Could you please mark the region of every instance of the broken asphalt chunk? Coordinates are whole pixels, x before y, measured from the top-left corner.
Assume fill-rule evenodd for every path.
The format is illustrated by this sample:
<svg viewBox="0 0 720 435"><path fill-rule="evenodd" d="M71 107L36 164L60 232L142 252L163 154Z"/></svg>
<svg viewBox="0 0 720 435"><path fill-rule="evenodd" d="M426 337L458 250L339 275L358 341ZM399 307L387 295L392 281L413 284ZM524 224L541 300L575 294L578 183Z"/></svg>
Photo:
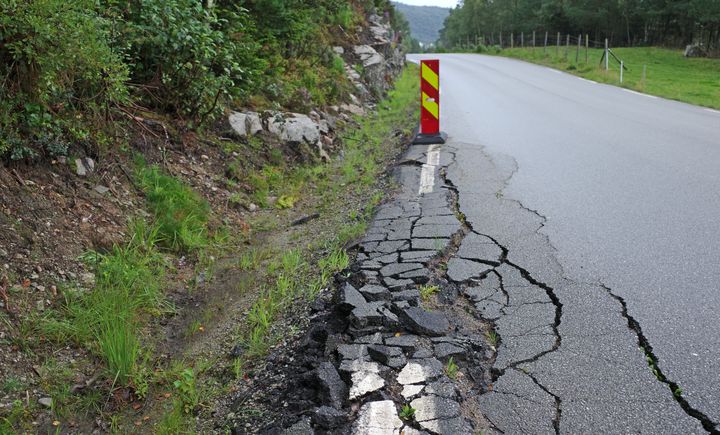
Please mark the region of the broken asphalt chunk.
<svg viewBox="0 0 720 435"><path fill-rule="evenodd" d="M333 429L342 425L347 421L348 417L346 412L327 406L323 406L316 409L312 416L312 422L321 428L326 429Z"/></svg>
<svg viewBox="0 0 720 435"><path fill-rule="evenodd" d="M352 311L355 308L367 304L367 302L360 292L354 287L350 283L345 283L340 290L339 295L339 300L338 307L341 311L346 312Z"/></svg>
<svg viewBox="0 0 720 435"><path fill-rule="evenodd" d="M348 393L347 387L340 377L334 366L329 362L323 362L316 368L314 373L320 393L319 396L324 403L338 409L342 408Z"/></svg>
<svg viewBox="0 0 720 435"><path fill-rule="evenodd" d="M390 435L397 435L403 424L397 414L396 406L393 401L389 400L378 401L370 402L363 405L358 413L358 417L353 426L352 432L357 434Z"/></svg>
<svg viewBox="0 0 720 435"><path fill-rule="evenodd" d="M411 307L398 312L398 317L406 328L414 332L430 336L440 336L444 335L448 332L450 325L445 315L439 312L430 312L418 307Z"/></svg>
<svg viewBox="0 0 720 435"><path fill-rule="evenodd" d="M419 263L394 263L385 266L380 269L380 274L384 276L389 277L395 276L401 274L405 272L412 271L418 269L422 269L423 265Z"/></svg>
<svg viewBox="0 0 720 435"><path fill-rule="evenodd" d="M483 276L493 269L493 267L488 265L476 262L455 257L450 259L448 266L447 275L450 280L456 282L463 282L473 278L479 278Z"/></svg>
<svg viewBox="0 0 720 435"><path fill-rule="evenodd" d="M375 285L365 285L358 291L369 301L377 301L390 300L391 296L390 291L386 288L381 286Z"/></svg>
<svg viewBox="0 0 720 435"><path fill-rule="evenodd" d="M403 368L398 375L397 378L398 383L402 385L426 383L440 377L443 373L443 365L439 360L432 358L425 359L420 359L410 360Z"/></svg>

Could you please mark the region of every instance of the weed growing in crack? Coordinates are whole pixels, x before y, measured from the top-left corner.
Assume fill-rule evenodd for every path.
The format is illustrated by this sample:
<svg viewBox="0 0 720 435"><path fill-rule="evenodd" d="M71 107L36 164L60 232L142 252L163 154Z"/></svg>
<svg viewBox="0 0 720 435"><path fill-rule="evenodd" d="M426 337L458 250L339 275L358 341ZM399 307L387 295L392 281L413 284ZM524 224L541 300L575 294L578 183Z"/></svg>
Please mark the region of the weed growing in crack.
<svg viewBox="0 0 720 435"><path fill-rule="evenodd" d="M499 338L497 334L494 330L490 330L485 333L486 338L493 348L494 349L496 348L499 340Z"/></svg>
<svg viewBox="0 0 720 435"><path fill-rule="evenodd" d="M440 288L439 286L435 285L423 285L425 286L421 286L419 290L421 298L423 302L428 302L432 296L439 292Z"/></svg>
<svg viewBox="0 0 720 435"><path fill-rule="evenodd" d="M416 410L416 409L411 407L409 404L405 404L401 409L399 415L400 418L404 420L409 421L413 420Z"/></svg>
<svg viewBox="0 0 720 435"><path fill-rule="evenodd" d="M459 368L458 366L455 362L453 357L450 357L447 364L445 368L445 372L448 377L452 379L456 379L459 372Z"/></svg>

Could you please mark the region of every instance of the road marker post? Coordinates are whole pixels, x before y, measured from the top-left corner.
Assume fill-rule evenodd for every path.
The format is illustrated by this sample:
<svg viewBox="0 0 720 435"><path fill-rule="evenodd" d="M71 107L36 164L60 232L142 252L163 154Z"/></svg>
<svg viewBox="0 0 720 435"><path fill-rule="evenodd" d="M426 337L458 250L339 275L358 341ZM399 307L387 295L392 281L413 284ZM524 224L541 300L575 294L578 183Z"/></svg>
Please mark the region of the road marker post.
<svg viewBox="0 0 720 435"><path fill-rule="evenodd" d="M413 141L413 144L444 144L447 138L447 134L440 131L440 67L439 60L435 59L433 60L422 60L420 67L421 93L421 117L420 128L418 133Z"/></svg>

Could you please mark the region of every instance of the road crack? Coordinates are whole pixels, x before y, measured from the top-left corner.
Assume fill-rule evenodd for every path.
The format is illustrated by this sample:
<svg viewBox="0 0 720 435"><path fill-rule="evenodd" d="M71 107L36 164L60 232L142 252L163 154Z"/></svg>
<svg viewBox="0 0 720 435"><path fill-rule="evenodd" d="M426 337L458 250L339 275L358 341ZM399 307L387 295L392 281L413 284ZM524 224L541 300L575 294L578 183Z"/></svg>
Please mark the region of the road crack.
<svg viewBox="0 0 720 435"><path fill-rule="evenodd" d="M652 346L643 332L640 324L633 316L629 314L627 304L624 298L614 293L611 288L601 283L600 286L605 289L609 296L616 300L621 306L621 311L622 315L627 321L628 327L636 336L639 347L641 348L645 355L648 365L658 381L667 385L675 399L686 414L698 420L702 425L705 430L712 434L720 434L720 432L717 428L719 422L714 422L705 414L701 411L693 407L682 395L682 390L679 385L668 378L659 366L659 360L655 354Z"/></svg>

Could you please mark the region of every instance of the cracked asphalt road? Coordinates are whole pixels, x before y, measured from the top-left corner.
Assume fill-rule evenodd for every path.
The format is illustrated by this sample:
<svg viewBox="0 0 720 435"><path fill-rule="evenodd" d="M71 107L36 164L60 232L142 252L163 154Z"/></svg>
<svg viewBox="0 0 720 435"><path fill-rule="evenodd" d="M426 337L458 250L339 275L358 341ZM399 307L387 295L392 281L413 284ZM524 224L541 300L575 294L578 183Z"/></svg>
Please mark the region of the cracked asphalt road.
<svg viewBox="0 0 720 435"><path fill-rule="evenodd" d="M507 433L557 431L565 433L589 432L700 433L719 429L720 399L720 331L716 324L720 303L720 149L720 115L701 108L635 94L616 88L592 83L546 68L504 58L469 55L441 55L442 127L451 137L447 147L456 157L447 170L447 179L457 188L459 206L473 232L489 236L507 250L507 261L520 267L556 297L562 314L552 329L545 328L551 303L520 312L521 320L505 319L496 320L501 338L495 369L499 375L493 393L482 396L483 412L497 428ZM669 385L658 380L646 363L646 351L656 358L662 377L682 390L682 401L676 401ZM537 319L532 335L513 325L530 324Z"/></svg>

